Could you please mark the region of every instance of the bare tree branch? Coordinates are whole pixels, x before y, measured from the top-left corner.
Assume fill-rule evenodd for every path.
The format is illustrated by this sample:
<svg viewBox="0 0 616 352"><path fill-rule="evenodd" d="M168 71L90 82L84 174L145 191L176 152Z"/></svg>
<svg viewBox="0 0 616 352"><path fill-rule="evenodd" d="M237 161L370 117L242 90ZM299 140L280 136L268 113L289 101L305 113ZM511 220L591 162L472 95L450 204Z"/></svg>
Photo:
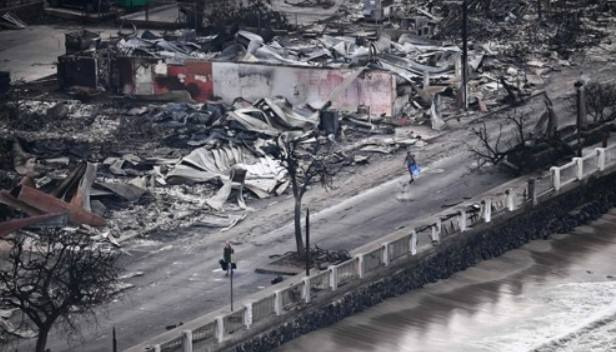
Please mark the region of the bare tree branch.
<svg viewBox="0 0 616 352"><path fill-rule="evenodd" d="M288 172L293 193L295 199L294 218L296 245L298 254L303 255L304 251L304 247L301 227L301 205L303 197L309 186L317 179L325 189L330 189L334 175L344 166L341 162L344 158L333 152L330 140L322 144L318 137L317 131L314 131L300 137L292 137L284 134L277 138L277 145L278 149L274 157L280 161L282 165Z"/></svg>
<svg viewBox="0 0 616 352"><path fill-rule="evenodd" d="M98 245L86 234L78 232L73 233L60 230L52 230L41 233L39 237L18 235L10 241L13 246L8 259L0 264L0 306L18 308L38 330L38 337L35 351L40 352L44 351L48 333L59 317L72 329L78 329L72 318L76 309L83 313L92 314L95 306L108 300L113 293L117 281L118 269L116 265L117 256L113 252Z"/></svg>

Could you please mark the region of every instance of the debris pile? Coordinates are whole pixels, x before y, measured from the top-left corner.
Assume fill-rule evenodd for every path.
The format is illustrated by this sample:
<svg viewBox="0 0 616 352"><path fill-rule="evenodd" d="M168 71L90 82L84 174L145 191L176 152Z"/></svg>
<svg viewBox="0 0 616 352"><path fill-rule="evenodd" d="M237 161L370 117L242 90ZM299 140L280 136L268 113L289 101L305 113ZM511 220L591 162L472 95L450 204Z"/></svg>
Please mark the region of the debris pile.
<svg viewBox="0 0 616 352"><path fill-rule="evenodd" d="M441 130L463 111L460 3L427 0L408 3L390 2L377 9L371 2L350 2L326 4L337 10L334 17L295 29L271 6L258 1L238 10L247 23L228 26L229 16L211 22L210 32L198 34L194 31L123 33L105 40L86 30L67 34L67 54L59 58L58 78L63 88L83 101L55 97L45 92L32 101L19 97L8 102L0 123L0 186L6 190L0 220L47 221L57 212L65 215L52 220L101 227L100 233L127 237L196 225L225 229L245 218L248 199L284 195L290 180L276 153L279 138L302 140L301 146L330 144L340 164L356 166L379 154L389 154L403 147L425 143L407 125L425 125ZM550 72L571 64L568 58L577 45L587 45L606 36L600 25L614 5L588 0L576 5L567 0L552 1L542 10L523 0L498 2L471 0L469 4L468 101L471 112L485 113L505 104L516 105L533 92L541 89ZM565 11L576 9L571 21L557 21ZM44 199L54 205L40 210L33 199ZM284 6L325 6L304 1ZM57 190L67 182L72 190ZM372 97L386 89L385 96Z"/></svg>
<svg viewBox="0 0 616 352"><path fill-rule="evenodd" d="M240 99L231 104L216 102L200 104L177 103L137 105L133 103L108 104L82 103L74 100L56 101L19 100L9 102L1 126L0 146L6 151L0 161L0 171L3 189L0 200L0 218L6 230L52 226L81 226L82 230L116 243L126 238L148 234L158 234L185 227L197 226L222 230L230 228L246 217L249 200L281 195L287 192L289 179L286 171L277 158L276 139L312 137L301 143L307 147L314 143L334 143L334 151L344 165L365 163L375 153L389 154L401 147L424 144L419 136L380 117L371 118L368 114L360 112L353 116L328 110L326 105L319 110L308 106L292 106L284 97L262 98L253 103Z"/></svg>

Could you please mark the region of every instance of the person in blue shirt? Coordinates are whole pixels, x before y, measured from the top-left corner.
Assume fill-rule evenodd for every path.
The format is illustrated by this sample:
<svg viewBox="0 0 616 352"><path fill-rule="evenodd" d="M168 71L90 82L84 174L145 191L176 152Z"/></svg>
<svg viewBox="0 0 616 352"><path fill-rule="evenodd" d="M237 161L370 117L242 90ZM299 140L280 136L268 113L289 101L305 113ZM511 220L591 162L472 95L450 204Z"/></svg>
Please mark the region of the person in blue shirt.
<svg viewBox="0 0 616 352"><path fill-rule="evenodd" d="M419 175L420 171L420 168L416 161L415 156L410 152L412 151L408 151L406 157L404 161L406 167L410 175L410 179L409 184L412 184L415 180L415 176Z"/></svg>

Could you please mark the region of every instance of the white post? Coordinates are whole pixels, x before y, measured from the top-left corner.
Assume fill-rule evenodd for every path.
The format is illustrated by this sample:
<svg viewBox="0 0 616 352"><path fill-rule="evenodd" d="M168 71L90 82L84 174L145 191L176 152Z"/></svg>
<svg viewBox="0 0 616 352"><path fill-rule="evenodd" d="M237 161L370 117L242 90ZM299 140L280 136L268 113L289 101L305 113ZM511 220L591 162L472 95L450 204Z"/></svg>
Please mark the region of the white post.
<svg viewBox="0 0 616 352"><path fill-rule="evenodd" d="M411 233L410 240L410 247L411 255L416 255L417 251L417 234L415 230L414 229Z"/></svg>
<svg viewBox="0 0 616 352"><path fill-rule="evenodd" d="M559 167L554 166L550 168L552 176L552 181L555 191L559 191L561 185L560 178L560 167Z"/></svg>
<svg viewBox="0 0 616 352"><path fill-rule="evenodd" d="M278 316L282 314L282 297L280 293L280 290L276 290L275 293L274 309L277 316Z"/></svg>
<svg viewBox="0 0 616 352"><path fill-rule="evenodd" d="M463 232L467 230L467 218L466 211L464 210L460 210L460 213L458 219L460 231Z"/></svg>
<svg viewBox="0 0 616 352"><path fill-rule="evenodd" d="M424 71L424 75L423 86L424 89L428 88L430 85L430 75L428 71Z"/></svg>
<svg viewBox="0 0 616 352"><path fill-rule="evenodd" d="M183 330L183 352L193 352L192 335L192 331L190 330Z"/></svg>
<svg viewBox="0 0 616 352"><path fill-rule="evenodd" d="M216 336L218 343L222 343L224 338L224 321L223 316L219 316L216 318L217 324Z"/></svg>
<svg viewBox="0 0 616 352"><path fill-rule="evenodd" d="M304 284L304 298L306 303L310 303L311 298L310 295L310 277L305 277L303 278Z"/></svg>
<svg viewBox="0 0 616 352"><path fill-rule="evenodd" d="M330 286L333 292L334 291L337 289L338 285L338 267L334 265L333 265L328 268L330 272L330 277L329 275L330 281Z"/></svg>
<svg viewBox="0 0 616 352"><path fill-rule="evenodd" d="M363 264L364 260L364 255L362 254L360 254L357 256L358 260L358 275L361 280L364 276Z"/></svg>
<svg viewBox="0 0 616 352"><path fill-rule="evenodd" d="M152 352L161 352L161 348L160 344L156 344L158 345L154 345L154 351Z"/></svg>
<svg viewBox="0 0 616 352"><path fill-rule="evenodd" d="M491 222L491 210L492 200L489 198L484 200L484 221L487 223Z"/></svg>
<svg viewBox="0 0 616 352"><path fill-rule="evenodd" d="M436 223L437 231L439 235L442 233L442 221L440 217L438 217Z"/></svg>
<svg viewBox="0 0 616 352"><path fill-rule="evenodd" d="M514 211L515 209L514 195L515 195L514 191L511 189L507 189L506 192L506 197L507 209L510 211Z"/></svg>
<svg viewBox="0 0 616 352"><path fill-rule="evenodd" d="M244 324L247 329L249 329L252 324L253 320L253 307L252 302L250 302L245 304L244 320Z"/></svg>
<svg viewBox="0 0 616 352"><path fill-rule="evenodd" d="M578 181L582 179L583 177L583 162L582 158L578 157L574 157L573 160L574 161L576 162L576 177Z"/></svg>
<svg viewBox="0 0 616 352"><path fill-rule="evenodd" d="M595 149L598 157L598 170L601 171L605 170L606 159L605 148L597 148Z"/></svg>
<svg viewBox="0 0 616 352"><path fill-rule="evenodd" d="M440 233L441 232L437 231L437 225L435 224L431 226L432 233L431 231L431 237L433 244L437 244L440 240Z"/></svg>
<svg viewBox="0 0 616 352"><path fill-rule="evenodd" d="M382 261L384 265L384 266L388 266L390 261L389 258L389 242L382 244L383 252L382 257Z"/></svg>

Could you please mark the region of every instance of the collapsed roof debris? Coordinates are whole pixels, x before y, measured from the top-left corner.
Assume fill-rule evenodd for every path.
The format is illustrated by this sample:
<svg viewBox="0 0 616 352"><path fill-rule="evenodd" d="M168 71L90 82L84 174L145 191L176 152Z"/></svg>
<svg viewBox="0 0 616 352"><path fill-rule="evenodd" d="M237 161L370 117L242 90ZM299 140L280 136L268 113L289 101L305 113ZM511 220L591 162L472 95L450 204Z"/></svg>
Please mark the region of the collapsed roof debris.
<svg viewBox="0 0 616 352"><path fill-rule="evenodd" d="M369 154L394 152L398 148L418 143L417 137L404 128L393 125L388 119L363 112L343 114L328 110L330 103L298 106L281 97L267 97L250 102L239 98L231 104L212 102L200 104L178 103L137 105L130 103L123 106L80 103L76 101L27 101L11 106L18 118L5 120L4 132L9 130L7 159L0 163L13 169L1 171L15 180L24 177L22 184L0 193L2 220L26 219L10 226L29 226L38 221L45 221L41 226L80 226L93 235L116 244L127 238L185 227L196 226L225 230L234 226L247 216L246 210L248 200L280 195L288 191L289 181L286 171L275 157L275 139L282 135L288 138L303 138L321 128L321 134L337 138L344 132L345 143L336 146L342 159L360 160L356 164L365 163ZM58 213L66 215L63 223L59 220L39 216ZM320 137L305 140L306 145L324 142ZM394 137L378 139L379 135L396 133ZM40 129L27 122L37 120Z"/></svg>
<svg viewBox="0 0 616 352"><path fill-rule="evenodd" d="M381 8L357 1L328 4L336 11L332 17L297 28L268 5L258 2L259 10L239 9L246 23L227 23L233 16L217 16L217 10L209 14L208 32L181 30L174 32L134 31L106 39L86 30L67 34L67 54L59 57L58 80L72 98L113 99L112 103L86 103L45 92L35 99L15 99L7 105L10 114L0 127L0 183L5 190L1 194L0 221L18 221L11 226L62 223L52 214L64 213L66 223L78 224L112 240L194 225L227 229L246 217L246 200L283 194L288 186L288 177L273 155L277 137L298 138L309 135L306 144L335 142L335 151L345 163L360 165L371 157L426 143L406 125L425 125L440 131L461 114L461 46L458 2L417 0L413 5L386 1ZM485 114L504 103L515 105L543 85L550 72L568 64L572 48L562 44L571 39L580 45L605 36L598 25L607 10L591 0L584 1L574 21L557 21L570 1L551 1L541 20L528 1L508 0L489 7L490 1L470 0L469 83L470 111ZM588 34L571 38L572 28ZM16 186L23 175L31 178ZM297 6L314 6L309 1Z"/></svg>

